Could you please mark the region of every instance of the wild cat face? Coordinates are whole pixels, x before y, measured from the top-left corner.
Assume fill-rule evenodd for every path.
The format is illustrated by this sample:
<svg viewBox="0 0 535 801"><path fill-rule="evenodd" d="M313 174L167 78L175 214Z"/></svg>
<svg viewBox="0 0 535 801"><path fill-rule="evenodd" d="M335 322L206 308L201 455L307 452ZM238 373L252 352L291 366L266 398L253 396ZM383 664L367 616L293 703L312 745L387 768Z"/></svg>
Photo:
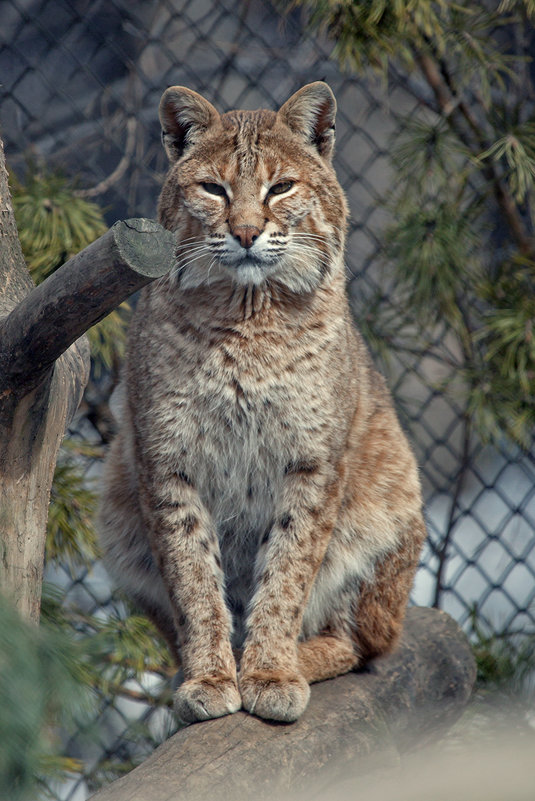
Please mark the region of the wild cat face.
<svg viewBox="0 0 535 801"><path fill-rule="evenodd" d="M239 285L275 282L295 293L311 292L341 267L346 215L345 200L331 165L336 105L332 92L326 84L318 82L304 87L287 101L277 113L270 111L234 111L220 115L211 104L195 92L182 87L172 87L164 93L160 106L163 139L171 165L160 199L159 214L164 226L176 232L179 238L177 279L183 289L221 281L231 281Z"/></svg>

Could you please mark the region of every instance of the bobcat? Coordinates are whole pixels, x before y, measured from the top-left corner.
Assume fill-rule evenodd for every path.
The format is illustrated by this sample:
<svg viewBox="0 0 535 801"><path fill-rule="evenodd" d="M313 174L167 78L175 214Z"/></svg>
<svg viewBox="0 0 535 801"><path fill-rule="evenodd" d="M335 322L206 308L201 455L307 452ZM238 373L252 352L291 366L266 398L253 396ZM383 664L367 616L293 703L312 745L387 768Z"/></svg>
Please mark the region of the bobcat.
<svg viewBox="0 0 535 801"><path fill-rule="evenodd" d="M184 87L167 88L160 103L162 138L171 164L159 201L159 220L179 239L177 268L143 290L131 328L125 372L122 420L106 464L99 523L111 573L160 627L183 670L184 680L175 693L175 712L183 723L213 718L244 709L261 717L288 722L298 719L308 703L310 683L340 675L393 648L400 634L407 601L425 532L415 459L396 418L383 378L374 370L361 337L352 325L346 293L343 256L347 211L344 195L331 165L336 103L328 84L316 82L303 87L276 112L266 110L219 113L204 97Z"/></svg>

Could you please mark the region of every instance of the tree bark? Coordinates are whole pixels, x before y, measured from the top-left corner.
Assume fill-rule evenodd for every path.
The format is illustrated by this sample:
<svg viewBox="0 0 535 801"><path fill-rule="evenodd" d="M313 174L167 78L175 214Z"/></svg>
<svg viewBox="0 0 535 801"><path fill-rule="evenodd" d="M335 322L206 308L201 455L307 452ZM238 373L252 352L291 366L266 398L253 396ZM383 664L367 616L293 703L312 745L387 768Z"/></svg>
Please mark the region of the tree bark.
<svg viewBox="0 0 535 801"><path fill-rule="evenodd" d="M39 385L62 353L90 327L99 321L123 300L151 280L168 272L173 263L174 236L155 222L143 218L118 222L105 234L71 259L25 297L0 324L0 401L4 401L4 412L9 406L8 399L12 397L17 400Z"/></svg>
<svg viewBox="0 0 535 801"><path fill-rule="evenodd" d="M5 316L31 289L33 284L28 271L26 267L19 240L8 185L8 176L5 164L3 143L0 138L0 317Z"/></svg>
<svg viewBox="0 0 535 801"><path fill-rule="evenodd" d="M133 292L155 278L164 275L173 265L175 248L173 235L154 222L142 219L116 223L105 235L74 257L39 286L34 287L23 258L10 199L2 143L0 139L0 587L10 597L23 616L37 622L39 618L47 516L50 491L58 450L66 428L78 407L89 373L89 351L87 339L81 335Z"/></svg>
<svg viewBox="0 0 535 801"><path fill-rule="evenodd" d="M306 791L304 797L315 796L325 787L325 799L333 783L350 776L391 767L399 763L401 753L441 736L461 714L471 694L476 674L475 662L467 639L450 617L440 610L413 608L408 611L405 629L400 646L394 654L371 663L366 670L313 685L310 703L302 718L295 724L270 723L240 712L228 717L196 724L180 731L161 746L140 766L92 797L92 801L192 801L211 798L252 799L256 801L286 797L286 793Z"/></svg>
<svg viewBox="0 0 535 801"><path fill-rule="evenodd" d="M81 398L89 372L89 348L85 337L69 349L57 362L55 367L41 384L15 404L9 403L9 416L5 415L0 427L0 587L25 618L38 622L39 618L49 497L58 451L67 425L71 420Z"/></svg>

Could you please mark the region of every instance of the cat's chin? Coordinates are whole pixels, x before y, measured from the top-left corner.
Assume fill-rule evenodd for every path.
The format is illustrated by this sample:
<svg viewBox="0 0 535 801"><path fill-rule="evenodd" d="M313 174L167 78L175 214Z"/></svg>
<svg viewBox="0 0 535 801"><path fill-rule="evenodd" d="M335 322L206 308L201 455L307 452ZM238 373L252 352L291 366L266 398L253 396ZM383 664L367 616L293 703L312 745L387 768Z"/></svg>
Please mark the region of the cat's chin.
<svg viewBox="0 0 535 801"><path fill-rule="evenodd" d="M229 269L233 282L241 286L251 285L258 286L266 282L267 274L265 266L255 260L249 259L244 259L240 264Z"/></svg>

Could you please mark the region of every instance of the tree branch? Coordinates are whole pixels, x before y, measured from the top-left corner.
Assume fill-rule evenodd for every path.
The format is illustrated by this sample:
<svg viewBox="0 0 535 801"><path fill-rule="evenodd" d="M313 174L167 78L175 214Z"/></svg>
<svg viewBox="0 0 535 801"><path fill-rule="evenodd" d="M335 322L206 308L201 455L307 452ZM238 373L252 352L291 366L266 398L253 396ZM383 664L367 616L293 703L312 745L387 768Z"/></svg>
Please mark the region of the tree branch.
<svg viewBox="0 0 535 801"><path fill-rule="evenodd" d="M399 763L400 752L438 737L460 716L471 693L476 672L474 659L467 639L449 616L437 610L414 608L409 610L401 645L392 656L376 660L365 670L313 685L309 706L300 720L290 725L267 722L241 712L222 718L196 724L180 731L161 746L141 765L94 796L94 801L163 801L198 801L209 798L254 799L259 800L287 797L285 792L305 790L303 798L315 798L319 788L350 773L355 777Z"/></svg>
<svg viewBox="0 0 535 801"><path fill-rule="evenodd" d="M105 193L114 184L120 180L130 165L134 152L136 143L137 121L136 117L132 116L127 119L126 126L127 137L123 155L118 164L110 175L94 186L89 188L77 190L75 193L78 197L87 198L93 198Z"/></svg>
<svg viewBox="0 0 535 801"><path fill-rule="evenodd" d="M476 156L489 146L484 134L467 104L449 88L446 80L434 60L429 54L415 50L415 59L434 94L440 110L462 141L474 152L467 140L466 133L455 119L461 114L471 133L475 136L478 150L472 154ZM496 201L508 225L521 253L527 256L533 256L535 246L532 238L528 235L517 207L504 185L494 166L489 162L481 167L484 177L492 184Z"/></svg>
<svg viewBox="0 0 535 801"><path fill-rule="evenodd" d="M175 236L151 220L142 219L116 223L106 234L68 262L37 287L33 285L21 253L3 163L3 152L0 141L0 516L0 587L10 596L22 615L36 622L39 616L48 505L56 458L65 429L79 404L89 373L89 351L87 338L80 336L133 292L171 269L175 258Z"/></svg>
<svg viewBox="0 0 535 801"><path fill-rule="evenodd" d="M100 320L129 295L153 279L168 272L174 264L175 236L153 221L141 218L116 223L108 232L71 259L25 297L0 324L0 404L21 398L41 383L59 356L89 328Z"/></svg>

